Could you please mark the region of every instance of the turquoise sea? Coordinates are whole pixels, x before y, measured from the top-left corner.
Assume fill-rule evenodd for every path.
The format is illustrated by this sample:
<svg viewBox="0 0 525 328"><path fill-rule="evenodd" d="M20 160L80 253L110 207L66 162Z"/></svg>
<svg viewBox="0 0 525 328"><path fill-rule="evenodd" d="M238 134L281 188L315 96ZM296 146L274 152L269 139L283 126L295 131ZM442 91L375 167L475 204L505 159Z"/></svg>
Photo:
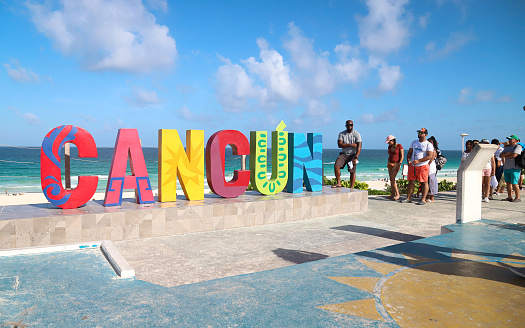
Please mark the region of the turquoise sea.
<svg viewBox="0 0 525 328"><path fill-rule="evenodd" d="M40 179L40 148L0 147L0 192L17 193L41 192ZM72 188L76 186L77 175L94 175L99 176L98 191L105 191L113 152L113 148L98 148L98 159L81 159L77 157L77 147L71 146L71 155ZM363 149L359 159L357 170L357 181L367 181L385 179L389 176L386 168L387 156L386 146L385 149ZM148 148L144 147L143 151L153 190L158 188L158 148ZM456 177L456 172L459 167L461 156L461 151L451 150L442 150L443 155L448 159L447 163L442 170L438 172L438 177ZM333 166L340 150L336 149L323 149L323 165L324 175L330 178L334 177ZM241 168L241 157L231 155L231 149L226 153L225 173L227 177L233 177L233 171ZM349 179L349 174L346 170L342 170L343 179ZM271 162L269 162L269 173L271 173ZM208 187L205 178L205 189ZM400 173L397 178L402 178ZM271 160L271 154L267 157ZM249 159L246 166L249 167ZM62 159L62 168L64 162Z"/></svg>

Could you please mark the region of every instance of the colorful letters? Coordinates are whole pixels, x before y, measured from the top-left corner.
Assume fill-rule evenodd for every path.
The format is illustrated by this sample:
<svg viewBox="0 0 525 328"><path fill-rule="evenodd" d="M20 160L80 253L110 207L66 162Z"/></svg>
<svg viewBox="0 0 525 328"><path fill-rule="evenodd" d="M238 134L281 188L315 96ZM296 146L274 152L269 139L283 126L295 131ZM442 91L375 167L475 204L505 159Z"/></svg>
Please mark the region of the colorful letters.
<svg viewBox="0 0 525 328"><path fill-rule="evenodd" d="M121 205L123 189L135 189L136 195L137 203L155 203L154 199L139 137L137 129L119 129L116 140L113 155L104 202L104 206L114 206ZM128 159L130 160L131 176L126 176L126 170Z"/></svg>
<svg viewBox="0 0 525 328"><path fill-rule="evenodd" d="M41 184L43 192L49 202L58 207L65 209L71 209L79 207L83 205L90 200L96 191L98 181L98 177L94 176L80 176L78 180L78 184L76 188L72 190L65 190L62 185L60 164L61 160L61 151L65 143L70 142L76 145L78 149L78 156L82 158L89 158L98 157L96 145L94 140L90 133L79 127L68 125L62 125L51 130L44 138L41 148Z"/></svg>
<svg viewBox="0 0 525 328"><path fill-rule="evenodd" d="M300 134L284 131L286 125L282 120L272 135L272 173L269 180L267 176L267 131L250 131L250 141L238 130L222 130L215 133L208 140L206 150L206 176L210 189L218 195L227 198L236 197L244 193L251 181L254 189L265 195L277 194L285 189L291 193L303 192L303 181L308 191L322 191L322 135L317 133ZM158 198L159 202L171 202L177 200L176 187L178 178L187 200L204 200L204 130L186 130L186 151L183 146L177 130L160 129L158 133ZM84 129L70 125L64 125L55 128L47 134L43 141L41 149L41 173L42 189L46 197L52 204L65 209L75 208L84 205L95 193L99 178L94 176L79 177L77 189L66 190L62 187L60 161L61 149L66 142L77 144L79 157L97 157L97 149L93 137ZM116 139L103 206L117 206L122 204L123 189L135 189L137 203L154 203L155 201L137 129L119 129ZM233 155L250 155L250 170L234 170L234 176L229 182L225 179L225 151L228 144L232 149ZM125 175L128 159L131 167L131 175Z"/></svg>

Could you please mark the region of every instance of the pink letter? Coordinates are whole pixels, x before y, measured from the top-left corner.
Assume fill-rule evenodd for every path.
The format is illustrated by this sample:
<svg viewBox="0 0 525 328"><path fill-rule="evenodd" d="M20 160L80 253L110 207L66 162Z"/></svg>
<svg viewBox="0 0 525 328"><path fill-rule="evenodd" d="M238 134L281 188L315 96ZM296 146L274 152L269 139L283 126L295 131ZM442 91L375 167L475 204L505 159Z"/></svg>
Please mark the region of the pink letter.
<svg viewBox="0 0 525 328"><path fill-rule="evenodd" d="M113 155L104 202L103 206L112 206L121 205L123 189L136 189L136 195L137 203L155 203L148 174L137 130L135 129L119 129L115 144ZM126 169L129 156L131 170L132 176L126 176Z"/></svg>

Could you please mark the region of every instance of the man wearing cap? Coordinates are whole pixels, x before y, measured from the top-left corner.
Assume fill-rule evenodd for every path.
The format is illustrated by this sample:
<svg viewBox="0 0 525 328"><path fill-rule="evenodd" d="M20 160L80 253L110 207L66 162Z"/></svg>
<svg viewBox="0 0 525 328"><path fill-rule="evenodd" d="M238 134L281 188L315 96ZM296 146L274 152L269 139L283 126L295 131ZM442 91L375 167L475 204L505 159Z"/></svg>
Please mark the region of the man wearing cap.
<svg viewBox="0 0 525 328"><path fill-rule="evenodd" d="M417 179L420 183L422 191L422 198L417 204L422 205L426 204L425 200L428 192L428 183L429 161L433 158L434 149L433 145L426 140L428 133L428 129L423 128L418 131L418 138L411 143L407 156L407 164L409 165L408 176L409 183L407 189L407 198L399 201L403 203L410 203L412 202L411 198L414 190L414 180Z"/></svg>
<svg viewBox="0 0 525 328"><path fill-rule="evenodd" d="M334 167L334 172L338 183L331 188L341 188L341 176L340 169L347 165L349 170L351 183L350 188L354 187L356 175L356 166L361 151L362 143L361 137L359 133L353 129L353 120L346 120L346 130L339 133L338 140L338 147L342 149L341 153L336 160Z"/></svg>
<svg viewBox="0 0 525 328"><path fill-rule="evenodd" d="M515 159L523 150L522 146L518 143L519 139L516 135L512 135L506 138L509 140L509 145L504 148L500 155L500 157L505 159L504 168L504 174L505 180L507 187L508 197L504 200L512 202L520 202L519 185L518 187L520 173L522 168L515 164ZM512 190L516 194L514 200L512 197Z"/></svg>

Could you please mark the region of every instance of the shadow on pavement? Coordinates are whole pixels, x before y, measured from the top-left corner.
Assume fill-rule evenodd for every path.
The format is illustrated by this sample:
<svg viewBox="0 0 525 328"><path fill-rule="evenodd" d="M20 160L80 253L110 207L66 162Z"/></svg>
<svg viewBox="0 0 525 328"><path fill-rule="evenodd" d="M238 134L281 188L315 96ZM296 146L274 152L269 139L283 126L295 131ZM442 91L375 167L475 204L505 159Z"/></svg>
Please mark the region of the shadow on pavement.
<svg viewBox="0 0 525 328"><path fill-rule="evenodd" d="M296 264L298 264L310 262L324 259L330 256L318 253L296 250L294 250L278 248L279 249L272 250L273 253L284 260Z"/></svg>
<svg viewBox="0 0 525 328"><path fill-rule="evenodd" d="M414 235L397 232L381 229L355 225L347 225L343 226L330 228L332 229L353 232L375 236L395 240L406 242L410 241L414 241L419 239L426 238L425 237Z"/></svg>

